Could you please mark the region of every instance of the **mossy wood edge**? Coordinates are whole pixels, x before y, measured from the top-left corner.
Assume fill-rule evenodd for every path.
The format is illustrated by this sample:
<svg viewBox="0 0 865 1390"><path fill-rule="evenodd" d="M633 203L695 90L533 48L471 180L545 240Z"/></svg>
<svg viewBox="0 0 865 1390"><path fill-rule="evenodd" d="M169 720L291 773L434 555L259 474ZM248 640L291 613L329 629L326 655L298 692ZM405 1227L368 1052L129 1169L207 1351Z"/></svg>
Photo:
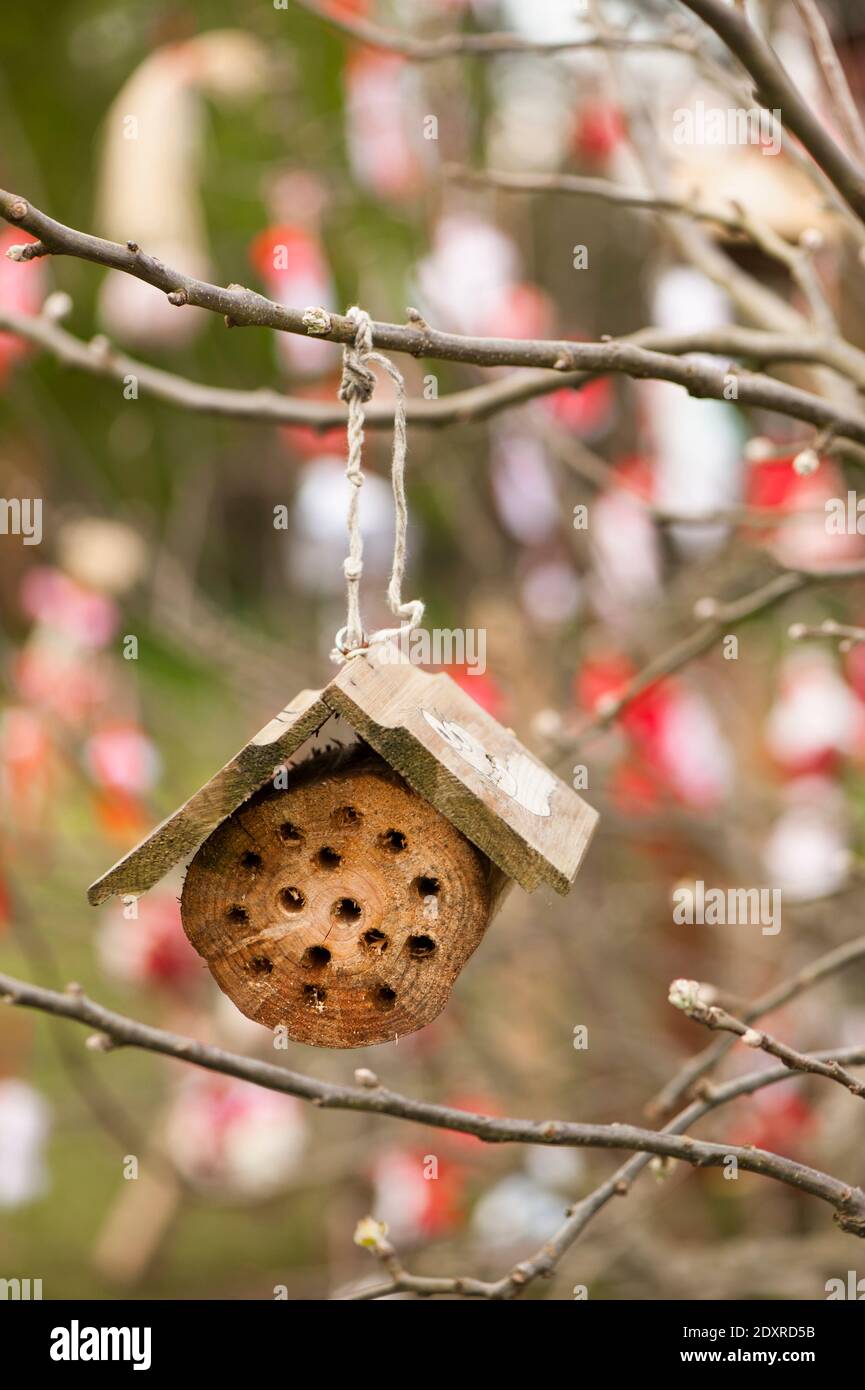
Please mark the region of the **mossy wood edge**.
<svg viewBox="0 0 865 1390"><path fill-rule="evenodd" d="M331 717L332 712L321 699L319 691L307 690L302 692L271 721L198 791L90 886L87 896L91 905L98 905L115 895L138 895L152 887L174 867L194 853L213 830L272 777L278 767L288 758Z"/></svg>

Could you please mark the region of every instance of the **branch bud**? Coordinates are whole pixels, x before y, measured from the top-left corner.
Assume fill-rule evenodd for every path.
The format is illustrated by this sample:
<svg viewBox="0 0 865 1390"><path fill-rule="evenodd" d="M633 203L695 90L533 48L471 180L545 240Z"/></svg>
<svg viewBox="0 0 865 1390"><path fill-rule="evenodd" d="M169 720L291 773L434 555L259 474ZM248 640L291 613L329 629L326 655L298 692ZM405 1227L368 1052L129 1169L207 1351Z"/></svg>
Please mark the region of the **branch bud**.
<svg viewBox="0 0 865 1390"><path fill-rule="evenodd" d="M354 1243L377 1253L390 1253L391 1248L386 1239L388 1232L388 1226L370 1215L357 1222L353 1237Z"/></svg>
<svg viewBox="0 0 865 1390"><path fill-rule="evenodd" d="M330 333L332 326L331 315L322 307L313 306L307 308L303 311L302 322L308 334L313 335Z"/></svg>
<svg viewBox="0 0 865 1390"><path fill-rule="evenodd" d="M813 448L806 448L798 453L793 460L792 467L797 476L804 477L812 475L818 470L820 461L819 456Z"/></svg>
<svg viewBox="0 0 865 1390"><path fill-rule="evenodd" d="M42 316L52 322L59 323L66 319L73 310L73 302L71 297L68 293L61 291L55 291L47 296L42 307Z"/></svg>
<svg viewBox="0 0 865 1390"><path fill-rule="evenodd" d="M686 1013L691 1013L702 1005L700 997L700 985L699 981L678 978L671 983L668 996L669 1003Z"/></svg>

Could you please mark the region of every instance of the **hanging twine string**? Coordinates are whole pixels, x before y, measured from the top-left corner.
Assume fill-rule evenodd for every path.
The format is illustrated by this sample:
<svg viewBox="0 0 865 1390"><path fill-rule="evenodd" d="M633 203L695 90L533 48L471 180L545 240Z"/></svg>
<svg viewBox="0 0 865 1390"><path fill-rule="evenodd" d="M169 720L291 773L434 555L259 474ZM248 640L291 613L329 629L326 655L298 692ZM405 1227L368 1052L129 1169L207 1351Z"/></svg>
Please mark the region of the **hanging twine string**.
<svg viewBox="0 0 865 1390"><path fill-rule="evenodd" d="M402 600L402 583L405 571L408 517L404 481L407 442L406 427L405 384L402 375L390 359L373 349L373 337L370 316L355 305L346 314L356 326L355 342L344 347L342 378L338 396L348 405L346 476L351 488L347 518L349 553L343 564L346 581L347 610L346 623L336 634L332 660L341 662L361 653L373 644L408 634L419 625L425 609L422 600ZM364 480L361 465L364 436L365 405L373 395L376 379L370 365L377 362L393 380L396 391L391 472L395 514L394 550L387 599L390 610L401 623L397 627L378 630L367 637L364 632L360 608L360 582L363 570L363 545L359 512L360 491Z"/></svg>

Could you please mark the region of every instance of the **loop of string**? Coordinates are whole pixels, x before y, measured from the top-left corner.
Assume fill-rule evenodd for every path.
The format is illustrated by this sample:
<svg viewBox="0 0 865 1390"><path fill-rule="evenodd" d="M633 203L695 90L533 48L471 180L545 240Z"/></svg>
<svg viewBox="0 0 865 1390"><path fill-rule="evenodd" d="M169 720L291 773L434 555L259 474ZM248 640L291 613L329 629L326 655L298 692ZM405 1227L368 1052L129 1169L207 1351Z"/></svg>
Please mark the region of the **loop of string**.
<svg viewBox="0 0 865 1390"><path fill-rule="evenodd" d="M347 614L345 625L336 634L332 660L341 662L364 651L373 644L408 634L419 625L425 609L422 600L402 600L402 583L405 569L408 519L404 479L407 442L406 427L405 384L402 375L389 358L374 350L371 321L367 312L354 305L347 314L357 328L354 343L345 345L339 397L348 405L346 475L351 487L347 517L349 552L343 564L346 581ZM363 547L359 510L360 492L364 479L361 467L364 433L365 404L372 398L376 381L370 362L379 364L393 380L396 392L391 469L395 516L394 548L387 598L390 611L401 621L398 627L377 630L368 636L364 633L360 608L360 582L363 570Z"/></svg>

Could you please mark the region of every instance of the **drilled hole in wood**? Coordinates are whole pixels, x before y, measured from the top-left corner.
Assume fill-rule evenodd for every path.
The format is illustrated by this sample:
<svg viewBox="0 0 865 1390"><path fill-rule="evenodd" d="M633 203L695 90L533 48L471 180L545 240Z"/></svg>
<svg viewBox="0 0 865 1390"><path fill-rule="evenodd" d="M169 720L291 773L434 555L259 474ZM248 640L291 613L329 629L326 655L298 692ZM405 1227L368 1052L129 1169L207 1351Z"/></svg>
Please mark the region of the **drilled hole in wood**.
<svg viewBox="0 0 865 1390"><path fill-rule="evenodd" d="M345 897L336 901L332 908L332 915L338 922L353 923L359 920L362 910L357 901L351 898Z"/></svg>
<svg viewBox="0 0 865 1390"><path fill-rule="evenodd" d="M407 840L404 833L395 829L389 829L380 836L379 841L380 845L389 852L396 853L404 851L407 847Z"/></svg>
<svg viewBox="0 0 865 1390"><path fill-rule="evenodd" d="M281 824L279 828L279 833L283 841L289 844L298 844L302 842L303 838L303 834L299 828L291 822L287 821Z"/></svg>
<svg viewBox="0 0 865 1390"><path fill-rule="evenodd" d="M269 975L273 969L273 964L269 957L263 956L255 956L250 959L249 964L249 969L254 973L260 975Z"/></svg>
<svg viewBox="0 0 865 1390"><path fill-rule="evenodd" d="M388 944L388 939L382 931L373 928L365 932L361 938L362 944L367 950L374 951L382 951L386 949Z"/></svg>
<svg viewBox="0 0 865 1390"><path fill-rule="evenodd" d="M326 846L321 848L316 856L316 861L321 868L328 869L338 868L342 861L341 855L331 847Z"/></svg>
<svg viewBox="0 0 865 1390"><path fill-rule="evenodd" d="M396 1001L396 992L388 986L383 985L374 990L373 999L377 1007L383 1010L388 1010L392 1008Z"/></svg>
<svg viewBox="0 0 865 1390"><path fill-rule="evenodd" d="M438 879L433 876L422 875L415 879L414 885L420 897L425 900L428 896L437 896L440 891L440 884Z"/></svg>
<svg viewBox="0 0 865 1390"><path fill-rule="evenodd" d="M250 870L257 870L261 868L262 864L262 860L261 855L256 852L251 850L247 850L241 855L240 860L241 867Z"/></svg>
<svg viewBox="0 0 865 1390"><path fill-rule="evenodd" d="M241 924L248 921L248 915L245 909L238 905L233 905L228 910L227 915L227 919L230 923L237 924Z"/></svg>
<svg viewBox="0 0 865 1390"><path fill-rule="evenodd" d="M279 900L282 908L289 913L297 913L302 909L305 904L305 899L304 895L298 888L289 886L281 890L279 894Z"/></svg>
<svg viewBox="0 0 865 1390"><path fill-rule="evenodd" d="M302 995L305 1005L309 1008L319 1013L323 1012L326 998L326 991L322 986L315 984L307 984L303 986Z"/></svg>
<svg viewBox="0 0 865 1390"><path fill-rule="evenodd" d="M408 940L408 950L411 957L415 959L420 959L428 957L436 950L436 943L430 936L422 935L411 935Z"/></svg>
<svg viewBox="0 0 865 1390"><path fill-rule="evenodd" d="M362 813L352 806L348 805L336 809L332 814L331 818L335 826L347 828L359 825L363 819Z"/></svg>
<svg viewBox="0 0 865 1390"><path fill-rule="evenodd" d="M306 968L320 969L328 965L331 959L331 952L325 947L316 945L310 947L304 952L301 963Z"/></svg>

